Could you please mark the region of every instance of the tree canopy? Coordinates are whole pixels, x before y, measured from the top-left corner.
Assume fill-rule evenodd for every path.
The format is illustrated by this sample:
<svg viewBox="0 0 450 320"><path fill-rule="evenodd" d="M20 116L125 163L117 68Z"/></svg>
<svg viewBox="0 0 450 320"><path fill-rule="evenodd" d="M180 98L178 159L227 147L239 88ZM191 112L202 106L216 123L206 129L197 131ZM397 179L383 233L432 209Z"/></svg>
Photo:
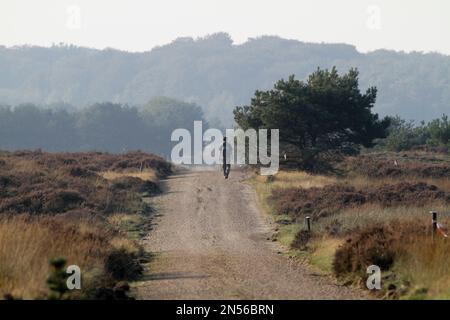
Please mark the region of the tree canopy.
<svg viewBox="0 0 450 320"><path fill-rule="evenodd" d="M384 137L389 123L389 119L380 120L377 114L372 113L377 91L375 87L371 87L364 93L360 92L358 80L358 72L355 68L340 76L335 67L330 70L318 69L308 77L307 81L296 80L294 76L290 76L288 80L279 80L270 91L256 91L250 105L236 107L234 111L235 120L242 129L254 128L279 129L280 142L288 144L297 148L301 155L301 165L306 169L311 169L320 154L332 151L346 152L360 145L367 147L373 146L374 139Z"/></svg>

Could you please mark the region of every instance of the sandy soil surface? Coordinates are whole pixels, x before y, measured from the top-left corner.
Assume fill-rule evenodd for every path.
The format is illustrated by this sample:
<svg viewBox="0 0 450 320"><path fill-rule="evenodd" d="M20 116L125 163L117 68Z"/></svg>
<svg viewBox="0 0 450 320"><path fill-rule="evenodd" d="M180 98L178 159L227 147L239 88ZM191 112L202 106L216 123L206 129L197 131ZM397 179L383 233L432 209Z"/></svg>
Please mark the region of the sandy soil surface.
<svg viewBox="0 0 450 320"><path fill-rule="evenodd" d="M144 280L136 285L138 299L357 299L364 298L364 294L347 287L338 285L328 278L315 274L308 268L283 253L283 249L278 243L268 240L273 233L274 226L269 216L261 211L258 205L256 194L251 186L243 182L246 174L232 170L229 180L225 180L218 169L211 171L182 171L163 182L166 192L153 200L157 210L153 229L145 240L146 248L157 255L148 266L148 270Z"/></svg>

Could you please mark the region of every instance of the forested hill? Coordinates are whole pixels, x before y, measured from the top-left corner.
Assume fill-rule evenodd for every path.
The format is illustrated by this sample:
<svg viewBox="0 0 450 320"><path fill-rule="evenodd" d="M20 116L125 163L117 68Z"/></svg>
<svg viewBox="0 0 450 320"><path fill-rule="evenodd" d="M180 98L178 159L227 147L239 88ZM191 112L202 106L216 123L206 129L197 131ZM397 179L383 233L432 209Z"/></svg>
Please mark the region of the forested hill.
<svg viewBox="0 0 450 320"><path fill-rule="evenodd" d="M329 68L335 65L341 73L352 67L359 68L362 89L372 85L378 86L379 92L375 110L383 115L396 114L408 119L425 120L438 117L450 109L450 56L436 54L408 53L380 50L366 54L359 53L353 46L342 44L314 44L268 36L250 40L240 45L234 45L228 34L220 33L199 39L181 38L167 45L155 48L149 52L133 53L109 49L99 50L69 46L0 48L0 104L16 105L27 102L42 104L64 102L79 107L102 101L134 104L143 104L155 96L168 96L194 102L202 106L205 114L213 125L218 118L228 126L232 121L232 110L236 105L247 104L256 89L269 89L276 80L295 74L297 78L303 79L318 67Z"/></svg>

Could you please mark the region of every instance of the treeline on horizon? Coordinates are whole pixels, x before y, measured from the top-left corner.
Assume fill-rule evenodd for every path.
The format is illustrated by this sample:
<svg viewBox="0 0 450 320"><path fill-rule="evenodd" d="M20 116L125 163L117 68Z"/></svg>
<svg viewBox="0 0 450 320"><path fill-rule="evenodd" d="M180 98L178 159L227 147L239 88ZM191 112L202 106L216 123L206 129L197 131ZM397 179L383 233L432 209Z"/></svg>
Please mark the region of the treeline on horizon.
<svg viewBox="0 0 450 320"><path fill-rule="evenodd" d="M361 89L376 85L379 91L374 111L383 116L397 114L405 119L424 120L428 121L448 112L448 102L450 98L450 56L433 53L413 52L409 53L381 50L365 53L358 52L354 46L343 44L309 43L272 36L259 37L238 45L224 32L197 39L180 38L169 44L155 48L150 51L134 53L111 49L100 50L64 45L56 45L50 48L34 47L22 47L8 48L0 46L0 104L17 105L30 102L42 105L62 101L78 107L85 107L101 101L110 101L123 104L140 105L159 95L195 102L202 107L206 119L215 127L217 122L230 127L233 123L232 109L238 105L248 103L255 90L269 90L275 81L293 74L299 79L304 79L318 67L327 68L334 66L341 72L353 67L359 69Z"/></svg>
<svg viewBox="0 0 450 320"><path fill-rule="evenodd" d="M177 128L183 128L192 129L195 120L202 120L206 126L201 108L197 105L165 97L152 98L147 104L138 107L112 103L111 102L97 103L82 109L69 111L63 108L47 108L31 104L22 104L14 107L8 106L0 106L0 149L9 151L31 149L40 149L53 152L60 151L101 151L119 153L135 150L147 151L167 157L170 155L171 148L170 137L173 130Z"/></svg>
<svg viewBox="0 0 450 320"><path fill-rule="evenodd" d="M68 111L62 108L49 107L45 108L32 104L23 104L15 107L7 106L0 106L0 150L12 151L29 149L33 150L38 149L52 152L67 151L71 152L82 151L102 151L116 153L138 150L150 152L161 155L167 158L171 151L170 137L173 130L179 128L186 128L192 130L194 121L198 120L203 121L205 128L209 124L204 120L202 110L198 105L164 97L158 97L139 107L135 107L107 102L94 104L84 109ZM423 121L418 123L403 119L398 116L390 117L391 121L387 137L376 141L374 150L401 151L424 147L428 147L434 150L447 152L450 147L450 120L445 114L440 118L434 119L428 122Z"/></svg>

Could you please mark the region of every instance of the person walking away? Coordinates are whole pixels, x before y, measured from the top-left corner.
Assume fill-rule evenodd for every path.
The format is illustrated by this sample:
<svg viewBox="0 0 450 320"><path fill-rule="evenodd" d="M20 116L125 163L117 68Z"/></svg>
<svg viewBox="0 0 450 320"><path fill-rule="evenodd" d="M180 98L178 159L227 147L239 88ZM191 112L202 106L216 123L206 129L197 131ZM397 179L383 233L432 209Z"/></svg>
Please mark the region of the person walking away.
<svg viewBox="0 0 450 320"><path fill-rule="evenodd" d="M227 144L227 139L225 136L223 139L222 151L223 159L223 171L225 179L228 179L231 167L231 154L232 148L230 144L228 142Z"/></svg>

